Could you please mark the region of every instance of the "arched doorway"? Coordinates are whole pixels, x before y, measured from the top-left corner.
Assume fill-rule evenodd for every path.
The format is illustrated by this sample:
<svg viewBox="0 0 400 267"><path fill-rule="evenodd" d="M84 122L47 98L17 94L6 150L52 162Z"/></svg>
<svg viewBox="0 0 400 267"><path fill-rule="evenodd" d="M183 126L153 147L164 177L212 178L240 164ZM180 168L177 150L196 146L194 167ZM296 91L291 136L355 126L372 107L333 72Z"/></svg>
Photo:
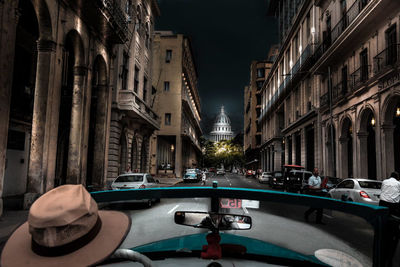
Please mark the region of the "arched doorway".
<svg viewBox="0 0 400 267"><path fill-rule="evenodd" d="M38 56L37 47L37 41L39 38L39 22L33 4L28 0L19 0L18 9L20 15L16 29L14 65L11 94L8 134L7 138L6 159L2 197L5 198L4 208L8 209L7 197L23 195L27 190L28 165L30 153L30 146L35 90L37 71L37 60ZM7 75L5 72L0 75Z"/></svg>
<svg viewBox="0 0 400 267"><path fill-rule="evenodd" d="M138 157L137 159L138 151L137 141L135 137L133 137L131 147L131 167L132 171L137 170L138 168L137 163Z"/></svg>
<svg viewBox="0 0 400 267"><path fill-rule="evenodd" d="M339 138L341 149L341 154L340 158L341 162L341 178L348 178L353 177L353 131L352 124L351 120L347 117L343 120L342 125L342 127L340 139Z"/></svg>
<svg viewBox="0 0 400 267"><path fill-rule="evenodd" d="M386 176L390 175L390 173L394 171L400 172L400 96L396 95L396 96L390 98L387 102L386 109L384 112L384 121L382 127L383 134L382 138L384 142L385 155L386 159L384 161L386 164Z"/></svg>
<svg viewBox="0 0 400 267"><path fill-rule="evenodd" d="M68 176L71 176L70 168L74 174L79 173L80 169L76 169L76 164L80 159L77 152L80 148L79 142L73 142L71 145L71 137L75 140L77 136L74 133L82 128L77 118L80 107L79 106L82 101L76 98L82 97L81 90L83 74L80 71L80 67L83 63L82 55L83 53L83 47L81 39L78 33L74 29L67 34L63 51L63 58L62 81L60 102L57 147L56 172L55 177L55 186L67 183L77 183L77 176L69 180ZM72 160L75 166L69 166ZM73 158L69 157L72 152L74 154ZM73 105L75 110L73 115ZM71 126L75 129L72 131ZM75 90L78 94L74 94Z"/></svg>
<svg viewBox="0 0 400 267"><path fill-rule="evenodd" d="M141 147L141 155L140 168L140 172L147 172L147 168L148 152L148 139L146 138L144 139L143 139Z"/></svg>
<svg viewBox="0 0 400 267"><path fill-rule="evenodd" d="M376 119L372 110L368 108L361 113L360 118L360 130L357 135L359 140L360 150L360 173L362 178L375 179L377 178L376 152L376 137L375 133Z"/></svg>
<svg viewBox="0 0 400 267"><path fill-rule="evenodd" d="M327 174L334 177L337 175L336 170L336 143L335 126L330 124L329 124L327 128L326 127L327 132L326 137L327 135L326 142L326 146L328 155L327 156L328 162L327 160L327 165L326 170L327 168Z"/></svg>
<svg viewBox="0 0 400 267"><path fill-rule="evenodd" d="M104 183L104 167L106 135L106 124L108 104L107 95L108 84L106 64L102 56L97 56L94 62L93 66L92 87L90 109L89 135L88 146L87 171L86 185L92 185L96 187L101 187Z"/></svg>
<svg viewBox="0 0 400 267"><path fill-rule="evenodd" d="M120 137L119 148L119 174L124 174L122 173L126 172L128 166L127 163L127 142L125 134L123 130Z"/></svg>

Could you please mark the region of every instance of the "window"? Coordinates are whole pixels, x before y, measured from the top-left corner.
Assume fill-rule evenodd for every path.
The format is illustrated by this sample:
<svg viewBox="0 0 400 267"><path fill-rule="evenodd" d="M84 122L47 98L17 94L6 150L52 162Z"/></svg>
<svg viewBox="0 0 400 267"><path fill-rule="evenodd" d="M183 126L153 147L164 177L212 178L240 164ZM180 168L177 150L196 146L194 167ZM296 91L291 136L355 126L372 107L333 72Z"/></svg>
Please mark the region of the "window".
<svg viewBox="0 0 400 267"><path fill-rule="evenodd" d="M257 90L260 90L261 89L263 85L263 81L257 81L256 86L257 84Z"/></svg>
<svg viewBox="0 0 400 267"><path fill-rule="evenodd" d="M366 47L365 50L364 48L360 54L360 59L361 77L361 81L366 81L368 78L368 52Z"/></svg>
<svg viewBox="0 0 400 267"><path fill-rule="evenodd" d="M164 84L164 91L168 92L170 89L170 82L169 81L165 81Z"/></svg>
<svg viewBox="0 0 400 267"><path fill-rule="evenodd" d="M257 78L262 78L266 75L265 74L264 68L258 68L257 71Z"/></svg>
<svg viewBox="0 0 400 267"><path fill-rule="evenodd" d="M171 113L165 113L165 125L171 125Z"/></svg>
<svg viewBox="0 0 400 267"><path fill-rule="evenodd" d="M122 83L121 88L122 90L126 90L128 89L127 86L128 67L129 57L127 53L125 51L123 54L123 61L121 75Z"/></svg>
<svg viewBox="0 0 400 267"><path fill-rule="evenodd" d="M165 61L166 63L170 63L172 56L172 50L166 50L166 56Z"/></svg>
<svg viewBox="0 0 400 267"><path fill-rule="evenodd" d="M347 65L342 68L342 82L341 80L342 86L342 92L341 92L343 95L347 93L348 88L347 87L348 82L346 81L348 81L347 74L348 70L347 69Z"/></svg>
<svg viewBox="0 0 400 267"><path fill-rule="evenodd" d="M147 79L148 78L144 77L143 84L143 101L146 102L147 98Z"/></svg>
<svg viewBox="0 0 400 267"><path fill-rule="evenodd" d="M139 79L139 70L135 65L134 81L134 92L137 93L138 93Z"/></svg>

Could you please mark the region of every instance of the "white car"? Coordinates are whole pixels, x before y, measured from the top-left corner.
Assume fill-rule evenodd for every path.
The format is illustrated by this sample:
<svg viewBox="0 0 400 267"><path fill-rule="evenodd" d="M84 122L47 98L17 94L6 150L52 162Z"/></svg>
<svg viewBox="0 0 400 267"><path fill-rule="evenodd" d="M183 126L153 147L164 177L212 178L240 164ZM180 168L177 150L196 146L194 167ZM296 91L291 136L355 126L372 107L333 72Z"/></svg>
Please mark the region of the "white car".
<svg viewBox="0 0 400 267"><path fill-rule="evenodd" d="M259 183L269 183L270 179L272 179L272 173L270 172L263 172L261 176L259 176Z"/></svg>
<svg viewBox="0 0 400 267"><path fill-rule="evenodd" d="M217 170L217 175L225 175L225 170L221 169L219 170Z"/></svg>
<svg viewBox="0 0 400 267"><path fill-rule="evenodd" d="M379 197L381 193L381 187L382 183L381 181L365 179L350 178L342 181L336 187L332 189L328 192L328 196L335 199L351 201L367 204L378 205L379 203Z"/></svg>
<svg viewBox="0 0 400 267"><path fill-rule="evenodd" d="M155 180L150 174L146 173L127 173L119 176L115 179L111 185L112 190L131 189L141 189L159 187L158 180ZM132 202L147 203L148 206L151 207L153 202L158 201L155 199L151 199L146 200L133 200L129 202Z"/></svg>

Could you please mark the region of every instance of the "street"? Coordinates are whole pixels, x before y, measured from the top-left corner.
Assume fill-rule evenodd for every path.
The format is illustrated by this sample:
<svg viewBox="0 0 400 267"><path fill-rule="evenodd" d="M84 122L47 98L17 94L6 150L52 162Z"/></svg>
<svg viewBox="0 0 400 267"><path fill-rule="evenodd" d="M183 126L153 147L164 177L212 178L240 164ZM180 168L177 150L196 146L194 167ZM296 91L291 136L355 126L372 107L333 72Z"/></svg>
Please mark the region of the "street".
<svg viewBox="0 0 400 267"><path fill-rule="evenodd" d="M318 225L314 223L315 219L311 215L309 224L304 221L304 213L308 207L268 202L260 202L258 208L244 206L238 209L222 209L221 212L251 216L253 223L252 229L248 231L237 230L228 232L269 242L310 256L317 250L323 248L334 249L345 252L357 259L365 266L371 266L373 247L373 230L367 222L358 217L334 211L324 210L323 220L327 225ZM176 211L207 211L210 205L210 199L192 198L194 199L162 199L161 203L157 204L150 209L124 210L132 216L132 229L128 239L126 239L122 246L127 247L133 247L164 239L203 232L207 230L184 226L175 225L173 216ZM218 187L234 187L262 189L270 189L268 185L259 183L255 178L247 178L242 175L226 173L228 174L208 178L205 186L211 186L213 181L218 181ZM201 186L201 182L196 183L179 183L174 187L184 187Z"/></svg>

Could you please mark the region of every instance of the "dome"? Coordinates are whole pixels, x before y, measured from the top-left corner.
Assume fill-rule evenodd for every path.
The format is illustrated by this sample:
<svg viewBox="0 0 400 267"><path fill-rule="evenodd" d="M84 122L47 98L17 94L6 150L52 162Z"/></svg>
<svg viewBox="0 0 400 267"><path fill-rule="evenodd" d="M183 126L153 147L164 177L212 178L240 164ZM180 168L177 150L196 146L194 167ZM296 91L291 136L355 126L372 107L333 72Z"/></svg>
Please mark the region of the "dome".
<svg viewBox="0 0 400 267"><path fill-rule="evenodd" d="M222 124L226 125L224 124L230 125L231 122L228 116L225 113L224 108L222 105L220 113L216 118L215 123L218 124Z"/></svg>
<svg viewBox="0 0 400 267"><path fill-rule="evenodd" d="M223 105L221 108L220 114L218 114L216 118L214 123L212 132L210 133L211 141L214 141L229 140L233 139L233 133L231 129L231 122L228 116L225 112Z"/></svg>

